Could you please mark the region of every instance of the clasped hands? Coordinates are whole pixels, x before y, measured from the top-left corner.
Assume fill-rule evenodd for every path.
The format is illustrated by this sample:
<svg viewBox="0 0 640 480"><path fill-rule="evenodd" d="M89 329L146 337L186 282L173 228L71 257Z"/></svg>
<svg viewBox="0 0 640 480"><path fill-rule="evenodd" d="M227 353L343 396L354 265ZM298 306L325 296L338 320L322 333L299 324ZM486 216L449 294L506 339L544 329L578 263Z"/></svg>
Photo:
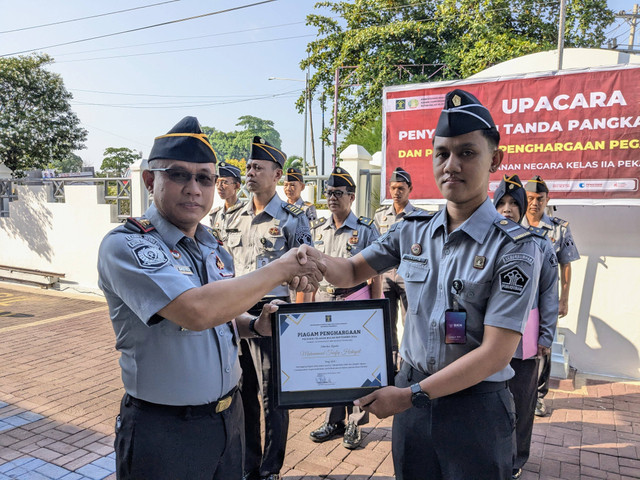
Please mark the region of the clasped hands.
<svg viewBox="0 0 640 480"><path fill-rule="evenodd" d="M288 252L281 259L290 272L287 283L291 289L299 292L310 293L316 291L327 269L326 265L323 261L323 256L319 251L308 245L303 245Z"/></svg>

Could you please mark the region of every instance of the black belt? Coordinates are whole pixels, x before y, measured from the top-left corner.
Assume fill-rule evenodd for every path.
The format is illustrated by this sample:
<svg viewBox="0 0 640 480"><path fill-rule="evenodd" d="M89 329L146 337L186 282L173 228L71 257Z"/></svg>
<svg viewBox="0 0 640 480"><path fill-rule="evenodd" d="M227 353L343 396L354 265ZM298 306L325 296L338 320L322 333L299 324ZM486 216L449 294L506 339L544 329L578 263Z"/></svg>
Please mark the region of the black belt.
<svg viewBox="0 0 640 480"><path fill-rule="evenodd" d="M496 392L507 388L508 384L506 381L495 382L487 381L482 381L482 382L455 393L446 396L448 397L452 397L460 395L468 395L482 393ZM413 383L418 382L430 376L430 374L426 374L414 368L408 362L403 361L399 372L405 374L408 380Z"/></svg>
<svg viewBox="0 0 640 480"><path fill-rule="evenodd" d="M234 387L229 393L217 401L208 404L189 406L178 406L158 404L135 398L128 394L126 394L125 404L132 404L139 409L164 415L177 416L183 417L186 416L201 416L220 413L228 409L232 402L232 399L238 388Z"/></svg>
<svg viewBox="0 0 640 480"><path fill-rule="evenodd" d="M331 295L338 296L347 296L367 286L366 282L361 284L354 287L348 288L338 288L331 285L325 286L320 286L319 289L320 291L325 292Z"/></svg>

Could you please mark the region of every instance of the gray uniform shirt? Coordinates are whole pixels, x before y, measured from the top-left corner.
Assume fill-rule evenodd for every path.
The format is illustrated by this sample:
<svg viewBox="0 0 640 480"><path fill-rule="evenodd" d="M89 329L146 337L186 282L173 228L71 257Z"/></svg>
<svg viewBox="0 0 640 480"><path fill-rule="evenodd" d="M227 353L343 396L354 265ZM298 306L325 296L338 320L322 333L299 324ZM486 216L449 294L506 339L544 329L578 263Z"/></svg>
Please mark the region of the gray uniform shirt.
<svg viewBox="0 0 640 480"><path fill-rule="evenodd" d="M309 202L305 202L300 198L293 204L302 209L310 222L317 219L317 213L315 205Z"/></svg>
<svg viewBox="0 0 640 480"><path fill-rule="evenodd" d="M540 248L524 228L498 214L488 197L483 204L455 231L447 233L446 208L440 211L428 222L426 214L418 212L391 226L389 231L362 252L367 263L379 273L399 265L398 272L405 280L408 308L400 353L413 367L424 373L433 374L482 344L485 325L493 326L523 332L538 284L541 258ZM453 308L453 282L461 279L463 287L459 295L459 307L467 311L465 344L445 344L445 310ZM488 377L487 381L503 381L513 377L513 371L508 364L504 369Z"/></svg>
<svg viewBox="0 0 640 480"><path fill-rule="evenodd" d="M396 214L395 209L393 204L382 207L379 208L374 215L374 222L381 235L388 231L390 226L402 220L407 215L417 210L422 210L415 207L409 202L408 202L404 209L400 212ZM384 274L383 277L389 277L394 281L397 274L397 269L392 269Z"/></svg>
<svg viewBox="0 0 640 480"><path fill-rule="evenodd" d="M217 238L226 243L228 236L228 231L227 233L228 226L239 213L244 204L244 202L239 199L237 199L236 203L227 210L224 205L213 210L211 217L211 226L214 231Z"/></svg>
<svg viewBox="0 0 640 480"><path fill-rule="evenodd" d="M249 200L229 226L226 246L233 255L237 276L251 272L279 258L289 250L304 244L311 245L311 239L308 220L300 208L282 201L276 193L261 213L254 215L253 198ZM280 285L272 290L267 296L289 297L289 289L287 285Z"/></svg>
<svg viewBox="0 0 640 480"><path fill-rule="evenodd" d="M116 349L121 352L120 363L125 390L134 397L155 403L170 405L199 405L216 401L238 384L241 371L231 329L227 324L199 332L187 330L172 322L157 315L158 311L187 290L233 276L233 261L229 253L224 250L207 227L198 225L194 240L185 236L179 229L162 217L153 204L144 215L154 228L145 233L141 230L136 231L124 224L107 234L101 243L98 262L99 284L105 295L116 337Z"/></svg>
<svg viewBox="0 0 640 480"><path fill-rule="evenodd" d="M544 213L537 227L545 231L554 248L559 264L567 264L579 259L580 255L574 242L568 222L557 217L549 217ZM527 228L530 226L525 215L522 221L522 225Z"/></svg>
<svg viewBox="0 0 640 480"><path fill-rule="evenodd" d="M361 217L359 220L352 211L340 227L336 229L333 215L328 218L322 218L312 222L312 232L313 244L315 248L324 253L333 257L349 258L359 253L379 237L378 231L369 218ZM330 285L324 278L319 285L323 287Z"/></svg>

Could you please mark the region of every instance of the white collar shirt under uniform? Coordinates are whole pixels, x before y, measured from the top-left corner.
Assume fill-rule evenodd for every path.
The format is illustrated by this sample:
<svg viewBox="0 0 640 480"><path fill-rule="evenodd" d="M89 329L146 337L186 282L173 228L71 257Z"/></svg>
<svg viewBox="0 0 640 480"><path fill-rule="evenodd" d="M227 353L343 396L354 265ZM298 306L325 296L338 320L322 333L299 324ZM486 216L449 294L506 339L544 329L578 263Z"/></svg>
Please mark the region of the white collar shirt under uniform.
<svg viewBox="0 0 640 480"><path fill-rule="evenodd" d="M537 228L543 229L554 247L558 262L562 265L578 260L580 256L573 239L572 235L568 222L557 217L553 217L543 214ZM525 215L522 221L522 225L526 228L530 226Z"/></svg>
<svg viewBox="0 0 640 480"><path fill-rule="evenodd" d="M253 197L249 200L229 226L226 246L233 256L237 277L249 273L283 256L286 252L303 244L311 245L311 238L308 219L300 209L281 200L275 193L262 212L254 214ZM266 295L266 297L289 297L290 293L287 285L279 285Z"/></svg>
<svg viewBox="0 0 640 480"><path fill-rule="evenodd" d="M499 215L488 198L466 221L453 232L448 233L446 208L440 211L429 221L423 212L407 216L403 222L397 223L362 253L368 264L379 273L399 265L398 272L405 280L408 307L400 354L414 368L426 374L433 374L479 346L482 342L485 325L523 332L538 284L541 258L540 248L525 229ZM453 280L461 280L463 287L459 295L459 307L467 311L465 344L445 344L445 311L454 307ZM513 370L508 366L484 380L490 381L503 381L513 377Z"/></svg>
<svg viewBox="0 0 640 480"><path fill-rule="evenodd" d="M119 226L106 235L100 246L98 263L99 285L105 294L116 338L116 348L121 354L120 363L125 390L132 396L146 401L167 405L199 405L214 402L228 393L238 383L241 373L233 331L227 323L202 331L190 331L156 314L184 292L207 283L233 277L233 261L228 252L223 249L208 228L199 224L193 240L169 222L152 205L143 216L154 228L145 232L126 225Z"/></svg>
<svg viewBox="0 0 640 480"><path fill-rule="evenodd" d="M318 219L312 223L312 230L313 244L315 248L324 253L333 257L349 258L361 252L375 240L379 237L378 229L372 224L367 225L358 221L358 217L351 211L341 226L337 229L332 215L326 219ZM324 279L320 282L320 286L326 286L331 285Z"/></svg>
<svg viewBox="0 0 640 480"><path fill-rule="evenodd" d="M243 201L238 198L235 204L228 208L225 205L215 208L211 215L211 226L216 234L217 238L226 243L228 236L227 228L233 221L234 218L239 214L241 209L244 205Z"/></svg>

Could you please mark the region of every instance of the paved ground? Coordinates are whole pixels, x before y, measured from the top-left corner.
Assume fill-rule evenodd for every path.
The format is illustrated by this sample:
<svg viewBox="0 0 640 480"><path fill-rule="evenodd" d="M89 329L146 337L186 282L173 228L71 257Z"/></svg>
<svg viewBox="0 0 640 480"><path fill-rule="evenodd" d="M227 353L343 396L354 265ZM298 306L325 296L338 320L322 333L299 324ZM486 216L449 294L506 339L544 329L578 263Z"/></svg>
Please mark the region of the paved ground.
<svg viewBox="0 0 640 480"><path fill-rule="evenodd" d="M115 479L112 443L113 424L122 392L113 335L105 304L99 297L81 297L0 283L0 479L47 480ZM552 411L550 416L536 420L531 458L521 479L640 479L640 384L579 378L584 385L570 392L551 390L547 398ZM282 474L284 479L389 480L394 478L390 452L391 422L375 420L364 429L365 436L362 448L352 451L345 450L337 440L317 445L308 440L308 432L321 423L323 409L292 410L287 454Z"/></svg>

